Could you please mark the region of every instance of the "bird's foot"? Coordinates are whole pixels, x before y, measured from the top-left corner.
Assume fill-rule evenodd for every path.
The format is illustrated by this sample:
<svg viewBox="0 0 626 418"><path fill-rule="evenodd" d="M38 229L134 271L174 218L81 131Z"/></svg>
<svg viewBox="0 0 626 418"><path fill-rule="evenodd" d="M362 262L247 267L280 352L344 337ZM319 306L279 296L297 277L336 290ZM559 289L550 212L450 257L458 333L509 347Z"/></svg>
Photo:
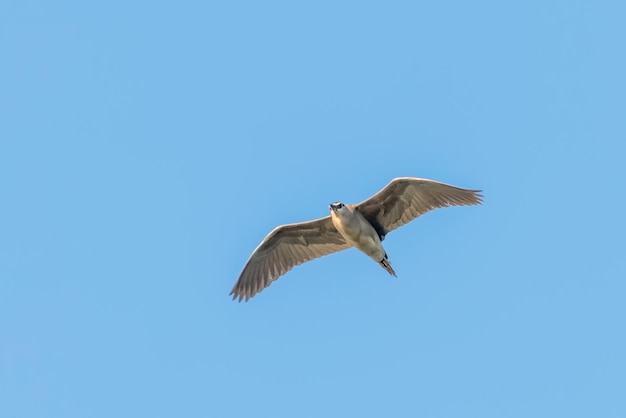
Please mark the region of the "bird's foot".
<svg viewBox="0 0 626 418"><path fill-rule="evenodd" d="M387 272L395 277L397 277L395 272L392 267L388 259L384 259L379 262L379 263Z"/></svg>

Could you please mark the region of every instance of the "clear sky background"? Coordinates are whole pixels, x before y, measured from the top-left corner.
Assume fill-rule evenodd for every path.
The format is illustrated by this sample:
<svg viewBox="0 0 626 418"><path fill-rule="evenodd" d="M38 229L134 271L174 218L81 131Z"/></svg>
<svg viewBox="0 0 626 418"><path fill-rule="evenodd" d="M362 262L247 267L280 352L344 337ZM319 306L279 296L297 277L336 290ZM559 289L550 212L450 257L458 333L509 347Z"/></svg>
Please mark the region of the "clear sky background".
<svg viewBox="0 0 626 418"><path fill-rule="evenodd" d="M495 417L626 417L626 270L624 266L626 151L626 6L620 1L277 2L9 1L0 2L0 413L1 417ZM353 248L295 268L246 304L232 301L228 294L253 249L276 225L327 216L330 201L360 202L398 176L423 177L485 191L483 206L439 209L388 235L384 244L399 278L394 278Z"/></svg>

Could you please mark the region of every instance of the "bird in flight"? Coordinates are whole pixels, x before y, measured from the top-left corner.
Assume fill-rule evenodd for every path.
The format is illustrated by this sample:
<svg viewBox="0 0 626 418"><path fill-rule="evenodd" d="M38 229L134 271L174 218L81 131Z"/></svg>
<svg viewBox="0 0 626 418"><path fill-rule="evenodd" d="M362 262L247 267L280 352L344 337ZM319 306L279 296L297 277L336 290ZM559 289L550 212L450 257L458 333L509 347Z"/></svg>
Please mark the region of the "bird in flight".
<svg viewBox="0 0 626 418"><path fill-rule="evenodd" d="M247 301L295 266L332 253L355 247L370 257L391 275L397 276L381 243L388 233L429 211L440 207L474 205L482 203L481 191L464 189L432 180L408 177L400 177L395 179L373 196L358 204L330 203L330 216L306 222L281 225L272 230L251 254L230 294L236 299Z"/></svg>

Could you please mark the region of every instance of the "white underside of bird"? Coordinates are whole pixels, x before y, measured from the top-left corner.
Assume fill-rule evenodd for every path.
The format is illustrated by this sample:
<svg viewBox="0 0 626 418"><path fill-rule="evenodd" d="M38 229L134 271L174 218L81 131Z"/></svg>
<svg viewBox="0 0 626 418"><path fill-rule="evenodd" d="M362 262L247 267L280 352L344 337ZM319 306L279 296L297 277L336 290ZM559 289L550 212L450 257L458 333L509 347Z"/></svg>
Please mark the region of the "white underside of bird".
<svg viewBox="0 0 626 418"><path fill-rule="evenodd" d="M366 220L364 216L353 208L345 205L339 202L335 202L329 206L331 213L331 219L334 226L337 230L349 244L366 254L392 275L396 276L396 272L392 268L382 244L380 237L370 222Z"/></svg>

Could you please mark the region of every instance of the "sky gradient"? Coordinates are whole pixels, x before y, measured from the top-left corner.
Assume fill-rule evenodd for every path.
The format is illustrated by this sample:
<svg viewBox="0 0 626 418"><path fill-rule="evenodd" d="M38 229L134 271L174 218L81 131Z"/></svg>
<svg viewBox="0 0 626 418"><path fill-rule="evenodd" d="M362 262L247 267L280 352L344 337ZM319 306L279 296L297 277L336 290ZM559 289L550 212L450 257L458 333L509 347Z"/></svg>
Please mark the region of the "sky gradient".
<svg viewBox="0 0 626 418"><path fill-rule="evenodd" d="M95 2L10 0L0 3L0 247L0 415L8 417L384 417L626 417L626 365L624 236L626 128L625 3L616 1L432 2ZM383 244L399 277L394 278L353 248L297 267L247 303L232 302L228 295L251 252L274 226L326 216L330 202L359 203L399 176L424 177L484 192L483 206L438 209L389 234Z"/></svg>

